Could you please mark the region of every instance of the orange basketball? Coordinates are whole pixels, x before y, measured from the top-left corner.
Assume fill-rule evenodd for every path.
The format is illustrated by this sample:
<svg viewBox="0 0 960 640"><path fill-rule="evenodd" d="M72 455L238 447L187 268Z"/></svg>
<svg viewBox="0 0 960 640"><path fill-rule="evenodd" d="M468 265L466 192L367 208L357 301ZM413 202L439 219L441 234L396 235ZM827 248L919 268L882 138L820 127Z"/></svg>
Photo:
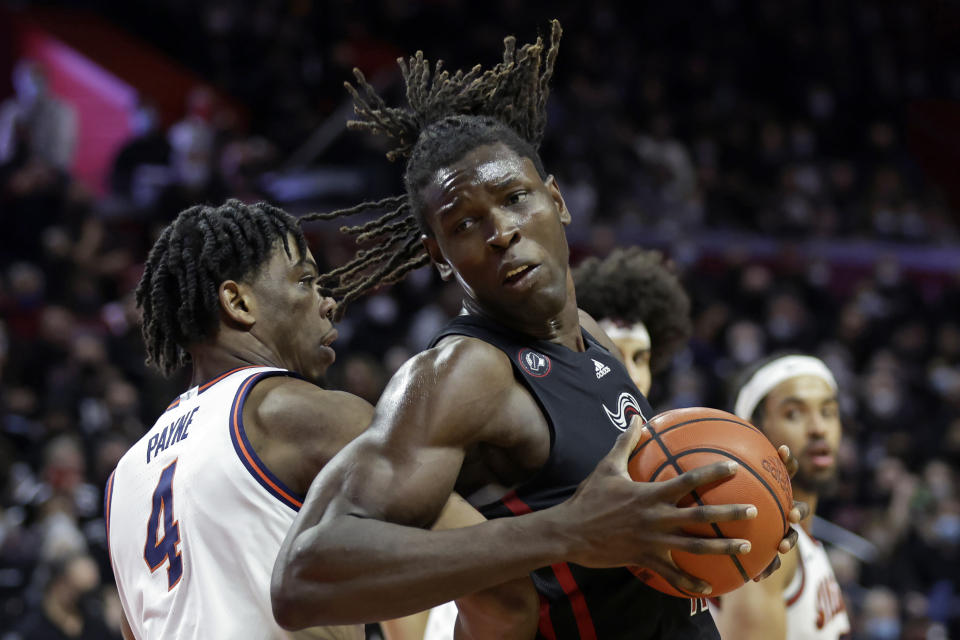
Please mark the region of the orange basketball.
<svg viewBox="0 0 960 640"><path fill-rule="evenodd" d="M712 587L711 597L732 591L760 574L776 558L778 545L788 530L787 516L792 506L792 491L787 470L775 448L757 428L729 413L714 409L697 407L665 411L647 422L647 430L631 456L628 466L631 477L638 481L667 481L686 471L720 461L734 460L740 465L734 476L690 493L679 502L678 506L737 504L753 504L759 512L755 519L717 523L706 523L685 528L684 532L701 537L745 538L751 542L751 552L738 555L700 555L679 551L672 551L673 561L684 571L708 582ZM695 598L701 595L678 591L652 570L634 566L631 571L651 587L673 596Z"/></svg>

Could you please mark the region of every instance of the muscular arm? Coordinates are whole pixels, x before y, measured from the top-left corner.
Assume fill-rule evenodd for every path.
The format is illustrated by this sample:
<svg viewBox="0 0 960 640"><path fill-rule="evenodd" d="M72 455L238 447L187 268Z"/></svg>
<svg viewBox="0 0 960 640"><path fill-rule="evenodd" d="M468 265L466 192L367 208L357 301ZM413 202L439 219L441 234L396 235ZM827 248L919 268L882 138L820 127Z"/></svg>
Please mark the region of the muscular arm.
<svg viewBox="0 0 960 640"><path fill-rule="evenodd" d="M527 574L537 568L565 560L591 567L648 566L682 589L707 593L707 584L679 571L669 559L670 549L721 554L739 553L743 540L693 538L675 533L683 526L706 521L719 522L747 518L747 504L677 508L676 503L693 488L728 477L735 470L723 463L695 469L665 483L633 483L625 464L640 435L639 427L630 428L569 500L550 509L447 531L429 531L419 528L432 525L453 488L467 448L481 441L497 446L506 433L525 426L504 416L519 401L510 363L501 352L470 338L453 339L410 360L394 377L381 398L371 427L334 458L315 479L278 555L272 582L274 615L285 628L365 622L402 616Z"/></svg>
<svg viewBox="0 0 960 640"><path fill-rule="evenodd" d="M784 590L792 578L797 566L797 551L794 549L783 556L781 569L770 577L761 581L749 581L738 589L722 596L722 605L715 618L721 637L748 640L785 640L787 628L786 621L786 606L783 596Z"/></svg>
<svg viewBox="0 0 960 640"><path fill-rule="evenodd" d="M315 480L280 552L273 576L274 610L280 624L293 627L392 618L519 577L564 555L565 541L554 533L549 513L499 520L447 531L428 532L419 528L433 525L453 488L468 446L489 436L484 432L509 400L514 383L509 361L474 341L460 340L416 357L400 370L383 393L370 428L334 459Z"/></svg>

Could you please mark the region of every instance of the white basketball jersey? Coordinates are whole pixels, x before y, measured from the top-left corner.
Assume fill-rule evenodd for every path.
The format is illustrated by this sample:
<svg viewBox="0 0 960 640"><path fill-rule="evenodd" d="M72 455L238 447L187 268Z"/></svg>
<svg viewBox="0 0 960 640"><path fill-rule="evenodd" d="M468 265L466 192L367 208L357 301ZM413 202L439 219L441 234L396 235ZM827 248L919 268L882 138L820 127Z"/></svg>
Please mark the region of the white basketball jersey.
<svg viewBox="0 0 960 640"><path fill-rule="evenodd" d="M790 583L783 593L787 608L787 640L835 640L850 631L850 625L839 585L835 577L826 552L822 545L807 534L802 527L794 526L799 533L796 549L799 554L797 569Z"/></svg>
<svg viewBox="0 0 960 640"><path fill-rule="evenodd" d="M108 547L124 611L137 640L240 638L261 639L318 638L350 640L363 639L362 626L330 627L293 632L284 631L273 619L270 595L271 572L282 542L303 499L288 489L261 461L246 438L242 416L244 403L254 383L268 376L289 375L285 370L262 367L243 367L226 373L214 380L185 392L163 413L150 431L123 456L107 484L105 499Z"/></svg>
<svg viewBox="0 0 960 640"><path fill-rule="evenodd" d="M423 640L453 640L454 636L454 630L458 613L458 609L455 603L451 601L432 608L429 613L427 624L424 634Z"/></svg>

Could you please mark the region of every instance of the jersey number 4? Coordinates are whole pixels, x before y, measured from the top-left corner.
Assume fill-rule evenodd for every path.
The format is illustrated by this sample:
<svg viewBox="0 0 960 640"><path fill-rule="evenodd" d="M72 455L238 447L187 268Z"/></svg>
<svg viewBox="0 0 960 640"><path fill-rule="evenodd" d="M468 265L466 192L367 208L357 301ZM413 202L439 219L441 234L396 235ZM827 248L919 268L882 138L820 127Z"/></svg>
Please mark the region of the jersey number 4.
<svg viewBox="0 0 960 640"><path fill-rule="evenodd" d="M180 540L178 523L175 519L172 486L178 460L174 460L171 464L164 468L152 497L152 509L148 519L144 555L144 559L152 574L167 561L168 590L173 589L180 581L183 569L181 555L179 548Z"/></svg>

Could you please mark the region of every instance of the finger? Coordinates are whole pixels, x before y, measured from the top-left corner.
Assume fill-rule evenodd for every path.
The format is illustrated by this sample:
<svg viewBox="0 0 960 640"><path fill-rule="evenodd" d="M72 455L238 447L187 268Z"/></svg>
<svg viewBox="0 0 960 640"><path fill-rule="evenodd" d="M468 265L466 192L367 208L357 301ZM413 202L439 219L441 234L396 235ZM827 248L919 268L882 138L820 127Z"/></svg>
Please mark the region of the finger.
<svg viewBox="0 0 960 640"><path fill-rule="evenodd" d="M667 534L657 539L671 549L698 555L737 555L749 553L751 548L750 540L731 538L708 538L671 534Z"/></svg>
<svg viewBox="0 0 960 640"><path fill-rule="evenodd" d="M665 526L676 527L683 527L703 523L714 523L743 520L748 520L756 518L758 513L756 506L749 504L734 504L732 505L701 505L689 507L680 507L673 509L671 513L664 515L661 521Z"/></svg>
<svg viewBox="0 0 960 640"><path fill-rule="evenodd" d="M793 506L788 515L788 520L793 524L798 524L810 515L810 507L808 503L799 501L794 501Z"/></svg>
<svg viewBox="0 0 960 640"><path fill-rule="evenodd" d="M781 553L787 553L795 546L798 539L798 532L792 527L790 527L788 533L780 542L778 546L778 551Z"/></svg>
<svg viewBox="0 0 960 640"><path fill-rule="evenodd" d="M782 461L787 468L788 474L791 478L795 475L799 468L799 463L796 457L792 455L791 451L787 445L781 445L778 449L778 453Z"/></svg>
<svg viewBox="0 0 960 640"><path fill-rule="evenodd" d="M659 492L665 499L678 500L691 491L703 485L710 484L732 476L738 468L738 463L731 461L723 461L693 469L669 480L658 483Z"/></svg>
<svg viewBox="0 0 960 640"><path fill-rule="evenodd" d="M780 568L781 562L779 556L776 556L773 561L761 574L757 576L754 580L758 582L768 577L773 573Z"/></svg>
<svg viewBox="0 0 960 640"><path fill-rule="evenodd" d="M707 595L712 592L712 587L705 581L698 578L679 569L671 559L663 559L656 557L649 559L648 564L650 569L654 570L672 586L680 591L697 594Z"/></svg>
<svg viewBox="0 0 960 640"><path fill-rule="evenodd" d="M641 439L644 428L644 423L638 416L634 416L627 430L619 435L607 457L610 460L625 474L627 473L627 465L630 455L637 446Z"/></svg>

